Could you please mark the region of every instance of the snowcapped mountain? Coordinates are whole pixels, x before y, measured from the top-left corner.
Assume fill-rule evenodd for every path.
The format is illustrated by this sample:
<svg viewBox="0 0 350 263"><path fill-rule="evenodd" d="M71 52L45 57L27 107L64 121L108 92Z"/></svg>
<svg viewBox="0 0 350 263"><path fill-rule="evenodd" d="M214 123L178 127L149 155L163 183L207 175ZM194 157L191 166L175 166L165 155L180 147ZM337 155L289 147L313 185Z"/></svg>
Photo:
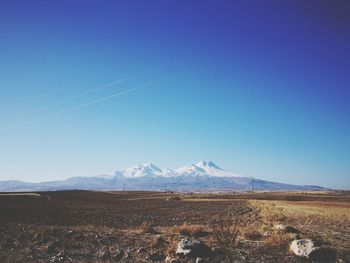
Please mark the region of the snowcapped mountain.
<svg viewBox="0 0 350 263"><path fill-rule="evenodd" d="M233 173L229 173L210 161L201 161L196 164L192 164L178 169L174 171L170 169L162 169L155 165L151 163L142 164L136 165L121 171L117 171L111 174L100 175L99 177L108 179L116 177L132 178L153 177L166 177L189 176L193 177L200 176L227 177L240 177L240 175Z"/></svg>
<svg viewBox="0 0 350 263"><path fill-rule="evenodd" d="M147 177L159 176L163 176L163 172L162 169L151 163L146 163L148 164L144 164L133 166L129 168L128 168L122 172L122 175L127 178ZM118 174L118 172L115 173Z"/></svg>
<svg viewBox="0 0 350 263"><path fill-rule="evenodd" d="M162 169L155 165L151 163L147 163L145 164L141 164L130 167L124 170L114 172L114 173L99 175L99 177L104 178L112 178L117 177L132 178L153 177L168 177L177 176L176 172L170 169Z"/></svg>
<svg viewBox="0 0 350 263"><path fill-rule="evenodd" d="M151 163L136 165L126 169L102 175L91 177L72 177L65 180L37 183L31 183L19 181L0 181L0 191L42 191L59 190L76 189L99 190L119 190L123 189L134 190L156 190L154 191L164 190L165 185L168 190L179 191L224 191L244 191L251 190L253 186L255 190L273 191L288 190L323 190L324 188L318 186L298 185L293 185L240 176L240 175L226 171L210 161L201 161L196 164L192 164L175 170L167 169L162 169Z"/></svg>
<svg viewBox="0 0 350 263"><path fill-rule="evenodd" d="M176 173L183 176L200 176L206 174L206 171L203 169L193 164L183 167L180 168L176 170Z"/></svg>
<svg viewBox="0 0 350 263"><path fill-rule="evenodd" d="M224 170L212 162L210 161L201 161L196 164L192 164L188 166L177 169L176 172L181 175L199 176L203 176L208 175L206 176L223 177L241 177L241 176L235 173L231 173Z"/></svg>

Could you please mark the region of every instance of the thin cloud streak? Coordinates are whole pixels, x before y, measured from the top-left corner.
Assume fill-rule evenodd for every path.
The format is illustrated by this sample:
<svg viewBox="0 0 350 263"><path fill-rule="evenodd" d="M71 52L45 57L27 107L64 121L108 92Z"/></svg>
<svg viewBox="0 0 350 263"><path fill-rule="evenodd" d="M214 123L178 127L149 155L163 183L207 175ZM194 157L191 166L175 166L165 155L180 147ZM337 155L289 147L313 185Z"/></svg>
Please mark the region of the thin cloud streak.
<svg viewBox="0 0 350 263"><path fill-rule="evenodd" d="M74 111L93 105L101 102L109 100L122 95L137 91L138 90L143 88L148 87L156 83L154 82L151 83L143 85L130 89L113 94L109 96L98 99L81 105L67 109L57 113L47 116L43 118L37 119L37 121L40 120L44 120L53 117L58 116Z"/></svg>
<svg viewBox="0 0 350 263"><path fill-rule="evenodd" d="M49 106L60 104L91 93L115 85L134 78L148 71L143 71L133 75L120 79L114 81L110 83L82 92L63 99L49 104L51 105ZM59 88L47 93L40 96L32 100L32 102L34 102L38 101L43 98L47 97L60 91L68 88L66 85L65 87ZM33 108L28 112L36 114L42 107L44 107L48 105L40 104ZM20 105L25 104L23 101Z"/></svg>
<svg viewBox="0 0 350 263"><path fill-rule="evenodd" d="M123 91L113 94L109 96L92 101L81 105L64 110L57 113L55 113L45 116L41 118L34 119L30 121L19 123L13 125L9 125L9 126L2 129L0 129L0 134L2 134L12 128L24 125L28 125L28 124L47 119L57 116L89 106L103 101L111 99L115 97L130 93L139 89L149 86L150 86L157 82L153 82L151 83L139 86L138 87ZM142 73L135 74L133 75L113 82L93 89L94 91L100 89L107 87L107 86L111 86L119 82L125 81L125 80L133 78L145 72L140 72ZM53 93L61 89L63 89L66 87L52 91L52 94ZM89 91L85 92L86 93ZM46 93L45 96L47 95Z"/></svg>
<svg viewBox="0 0 350 263"><path fill-rule="evenodd" d="M98 99L81 105L64 110L57 113L51 114L47 116L40 118L24 123L22 123L22 125L26 125L51 118L52 117L60 116L61 115L78 110L95 104L112 99L116 97L131 93L143 88L148 87L156 83L157 82L153 82L148 84L143 85L130 89L113 94L109 96ZM1 130L0 129L0 134L2 134L11 128L12 127L7 127ZM20 124L16 126L21 126L21 124Z"/></svg>
<svg viewBox="0 0 350 263"><path fill-rule="evenodd" d="M102 86L97 87L86 91L72 96L62 100L64 102L74 99L79 97L84 96L93 92L104 89L105 88L110 87L116 84L124 82L124 81L132 79L138 76L144 72L142 72L117 80L112 82L104 85Z"/></svg>

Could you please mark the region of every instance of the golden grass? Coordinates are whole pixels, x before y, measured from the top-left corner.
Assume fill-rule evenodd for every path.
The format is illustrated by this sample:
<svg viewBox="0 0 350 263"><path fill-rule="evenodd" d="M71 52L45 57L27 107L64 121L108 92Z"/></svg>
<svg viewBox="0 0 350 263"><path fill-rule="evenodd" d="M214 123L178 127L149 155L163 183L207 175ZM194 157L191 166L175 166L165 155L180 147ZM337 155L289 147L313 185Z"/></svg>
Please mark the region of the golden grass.
<svg viewBox="0 0 350 263"><path fill-rule="evenodd" d="M273 226L278 223L294 226L301 232L298 238L311 238L332 246L340 251L349 248L346 238L350 241L350 235L346 234L350 232L350 209L344 202L330 201L303 201L299 202L283 201L270 201L254 200L249 203L259 209L261 225L260 226L261 231L268 231L272 234L263 238L264 245L271 247L284 247L293 239L298 237L292 234L282 233L274 229Z"/></svg>
<svg viewBox="0 0 350 263"><path fill-rule="evenodd" d="M274 248L282 248L287 250L290 243L293 238L293 236L289 234L284 234L280 232L273 232L272 235L271 235L264 239L264 244L269 247Z"/></svg>
<svg viewBox="0 0 350 263"><path fill-rule="evenodd" d="M314 219L322 220L326 222L332 222L350 225L350 207L346 207L345 205L339 205L338 203L326 202L301 202L279 201L250 201L251 204L261 209L261 213L264 218L269 221L272 222L286 221L289 218L298 219L302 218L311 220Z"/></svg>
<svg viewBox="0 0 350 263"><path fill-rule="evenodd" d="M43 196L38 193L0 193L0 196L23 196L36 197L40 197Z"/></svg>
<svg viewBox="0 0 350 263"><path fill-rule="evenodd" d="M166 249L165 247L166 254L170 255L170 254L174 253L175 249L176 250L178 242L179 242L179 240L172 238L170 239L168 239L166 245Z"/></svg>

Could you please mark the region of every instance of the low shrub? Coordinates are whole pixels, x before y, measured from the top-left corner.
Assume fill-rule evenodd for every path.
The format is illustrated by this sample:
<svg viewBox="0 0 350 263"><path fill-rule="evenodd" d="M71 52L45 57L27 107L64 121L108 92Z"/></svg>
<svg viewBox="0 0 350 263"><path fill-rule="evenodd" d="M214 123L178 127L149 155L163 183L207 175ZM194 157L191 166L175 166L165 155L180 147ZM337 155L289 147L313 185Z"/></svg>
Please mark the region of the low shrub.
<svg viewBox="0 0 350 263"><path fill-rule="evenodd" d="M169 201L179 201L182 199L178 196L172 196L166 199Z"/></svg>
<svg viewBox="0 0 350 263"><path fill-rule="evenodd" d="M200 225L192 225L185 224L175 227L174 228L174 232L178 233L181 235L183 235L197 238L202 237L208 236L210 233L204 226Z"/></svg>

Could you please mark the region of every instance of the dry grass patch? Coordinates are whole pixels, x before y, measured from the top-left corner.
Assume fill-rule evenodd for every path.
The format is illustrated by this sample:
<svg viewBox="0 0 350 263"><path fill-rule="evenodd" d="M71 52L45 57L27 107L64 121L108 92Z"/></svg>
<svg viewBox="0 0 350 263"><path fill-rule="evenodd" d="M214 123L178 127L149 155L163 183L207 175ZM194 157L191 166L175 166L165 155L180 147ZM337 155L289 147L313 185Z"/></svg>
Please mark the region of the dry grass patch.
<svg viewBox="0 0 350 263"><path fill-rule="evenodd" d="M126 229L126 232L130 233L145 234L160 234L160 233L154 225L149 222L143 222L141 225L135 228L130 228Z"/></svg>
<svg viewBox="0 0 350 263"><path fill-rule="evenodd" d="M148 222L144 222L140 227L141 233L144 234L148 233L152 234L156 234L158 232L155 229L155 228L152 224Z"/></svg>
<svg viewBox="0 0 350 263"><path fill-rule="evenodd" d="M290 234L283 234L279 232L273 232L272 235L271 235L264 239L264 245L267 247L272 248L283 249L284 251L288 251L289 245L293 238Z"/></svg>
<svg viewBox="0 0 350 263"><path fill-rule="evenodd" d="M202 225L190 224L182 224L184 225L176 226L173 229L174 232L179 234L181 235L193 237L197 238L201 237L205 237L209 235L210 233L210 231L206 227Z"/></svg>
<svg viewBox="0 0 350 263"><path fill-rule="evenodd" d="M261 240L263 236L261 232L253 226L254 227L245 227L241 229L240 230L240 236L244 239L254 241Z"/></svg>
<svg viewBox="0 0 350 263"><path fill-rule="evenodd" d="M271 201L272 205L274 205L276 209L282 210L285 215L289 217L317 217L329 222L335 222L350 225L350 207L346 207L332 206L331 202L327 203L323 202L322 204L318 203L305 202L297 203L285 202L281 202Z"/></svg>
<svg viewBox="0 0 350 263"><path fill-rule="evenodd" d="M169 255L173 254L177 247L177 245L179 241L178 239L171 238L167 240L165 251L167 255Z"/></svg>
<svg viewBox="0 0 350 263"><path fill-rule="evenodd" d="M227 262L234 262L235 254L237 247L238 242L238 238L240 235L240 230L245 226L245 222L242 218L238 217L230 218L224 218L220 216L217 220L211 223L212 241L214 244L224 251L226 256Z"/></svg>
<svg viewBox="0 0 350 263"><path fill-rule="evenodd" d="M276 201L268 201L249 201L252 205L260 209L260 213L263 218L268 221L284 221L289 218L312 216L322 217L325 220L329 220L333 222L339 219L345 223L350 223L350 206L347 207L345 204L341 205L335 202L304 202Z"/></svg>
<svg viewBox="0 0 350 263"><path fill-rule="evenodd" d="M254 200L249 203L258 208L260 212L260 218L261 224L260 229L271 233L272 235L264 236L262 240L264 248L287 248L291 241L295 238L309 238L326 246L330 246L335 249L339 257L348 258L348 251L350 251L350 207L346 202L330 201L300 201L296 202L276 200L266 200L260 201ZM284 233L280 231L276 231L273 226L280 223L285 225L295 227L299 232L297 235L292 233Z"/></svg>
<svg viewBox="0 0 350 263"><path fill-rule="evenodd" d="M170 197L169 197L165 200L170 201L181 201L181 198L178 196L172 196Z"/></svg>
<svg viewBox="0 0 350 263"><path fill-rule="evenodd" d="M261 222L263 226L261 227L265 226L272 227L275 223L279 222L283 222L287 220L287 217L284 212L282 208L275 206L277 205L268 201L260 201L252 200L248 202L250 203L250 204L258 209Z"/></svg>

